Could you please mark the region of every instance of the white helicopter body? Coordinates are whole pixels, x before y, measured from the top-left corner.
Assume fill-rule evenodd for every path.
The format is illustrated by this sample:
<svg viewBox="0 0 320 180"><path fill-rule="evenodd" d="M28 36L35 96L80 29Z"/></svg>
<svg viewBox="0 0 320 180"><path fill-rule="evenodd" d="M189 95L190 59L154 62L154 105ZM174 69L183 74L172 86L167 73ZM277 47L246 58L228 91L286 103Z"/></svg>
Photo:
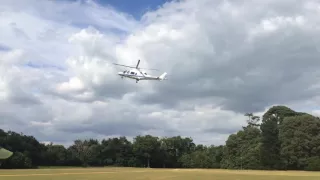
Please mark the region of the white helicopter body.
<svg viewBox="0 0 320 180"><path fill-rule="evenodd" d="M165 72L159 76L153 76L148 74L144 71L139 70L143 68L138 68L140 61L139 59L136 67L129 66L113 63L116 65L127 67L129 67L133 69L126 70L122 72L118 72L118 75L122 77L120 78L126 78L135 79L137 84L139 80L158 80L160 81L168 79L166 77L167 73ZM154 69L149 69L152 70L156 70Z"/></svg>

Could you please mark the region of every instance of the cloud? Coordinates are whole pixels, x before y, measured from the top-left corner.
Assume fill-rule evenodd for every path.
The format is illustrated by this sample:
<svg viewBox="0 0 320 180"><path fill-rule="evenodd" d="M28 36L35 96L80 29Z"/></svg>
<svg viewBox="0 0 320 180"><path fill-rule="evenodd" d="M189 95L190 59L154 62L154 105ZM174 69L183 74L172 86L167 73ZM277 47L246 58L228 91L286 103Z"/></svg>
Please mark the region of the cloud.
<svg viewBox="0 0 320 180"><path fill-rule="evenodd" d="M293 11L289 7L287 12L283 13L284 4L288 5L286 1L282 2L268 1L261 3L271 5L272 14L265 5L260 8L254 8L257 4L247 1L240 1L236 3L221 2L212 9L213 13L209 12L209 1L199 1L198 8L192 8L194 4L187 2L180 6L190 7L185 10L178 10L179 4L172 4L167 11L150 13L150 17L160 16L158 21L153 20L152 26L164 27L164 31L177 32L181 34L179 41L174 40L161 43L146 43L138 42L147 53L146 59L158 65L162 62L164 68L170 69L171 81L163 85L159 85L151 92L138 98L143 103L157 103L173 107L179 103L180 99L211 98L211 102L219 98L219 104L225 109L243 113L249 111L259 111L274 103L288 103L295 100L311 99L319 93L318 88L307 89L317 83L319 61L317 60L319 52L317 48L319 43L311 39L319 33L311 27L317 27L317 21L311 17L319 12L310 13L308 7L309 2L298 2L300 8ZM147 27L145 34L149 33L151 38L155 36ZM156 52L166 59L160 59L154 56ZM170 97L165 100L161 97L164 93ZM188 19L188 23L184 23L184 19ZM177 13L166 13L172 11Z"/></svg>
<svg viewBox="0 0 320 180"><path fill-rule="evenodd" d="M318 18L320 4L316 1L277 1L273 0L259 1L211 1L207 0L191 1L174 1L163 5L160 9L148 12L139 20L108 6L102 6L92 1L45 1L27 0L17 3L10 1L1 1L0 6L1 29L0 40L0 122L5 130L13 130L33 135L41 141L68 144L77 138L100 138L123 135L130 137L150 133L154 135L165 136L181 135L191 137L198 143L213 144L223 144L229 134L237 131L246 123L243 114L247 112L263 113L270 106L276 104L287 104L299 111L318 113L318 108L320 70L318 31L319 27ZM125 69L112 65L112 63L135 65L141 59L140 67L155 68L168 72L168 80L160 82L141 81L137 84L132 80L119 78L116 73ZM163 72L149 72L158 75Z"/></svg>

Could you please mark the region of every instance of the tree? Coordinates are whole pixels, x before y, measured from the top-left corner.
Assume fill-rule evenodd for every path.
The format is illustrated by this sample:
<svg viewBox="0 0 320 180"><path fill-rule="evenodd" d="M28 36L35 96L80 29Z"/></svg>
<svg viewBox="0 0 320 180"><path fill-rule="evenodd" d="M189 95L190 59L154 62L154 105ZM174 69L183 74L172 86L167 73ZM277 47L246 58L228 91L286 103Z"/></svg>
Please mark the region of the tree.
<svg viewBox="0 0 320 180"><path fill-rule="evenodd" d="M309 159L318 156L320 153L320 120L313 116L305 114L306 115L301 115L289 117L285 117L281 125L279 125L279 139L281 143L281 149L280 153L283 163L287 169L294 169L292 170L301 169L307 169Z"/></svg>
<svg viewBox="0 0 320 180"><path fill-rule="evenodd" d="M89 162L92 157L94 157L95 153L91 147L90 141L84 140L86 141L79 140L75 140L74 143L75 144L68 148L71 152L73 157L74 157L80 160L83 166L85 167L89 165Z"/></svg>
<svg viewBox="0 0 320 180"><path fill-rule="evenodd" d="M124 137L119 137L121 138L110 138L107 140L102 140L101 145L102 146L101 155L98 157L103 160L103 164L106 165L127 166L138 166L139 163L137 161L133 156L132 145L133 144Z"/></svg>
<svg viewBox="0 0 320 180"><path fill-rule="evenodd" d="M20 152L15 152L9 159L2 164L2 167L5 168L15 169L22 168L31 168L32 166L32 160L28 157L22 153Z"/></svg>
<svg viewBox="0 0 320 180"><path fill-rule="evenodd" d="M0 129L0 146L12 152L14 154L2 163L1 168L34 168L42 165L51 166L103 166L169 168L216 168L239 169L288 169L311 170L320 170L320 118L301 112L296 112L285 106L273 106L262 117L262 123L260 124L260 118L252 113L245 113L248 118L247 125L235 133L230 135L226 141L225 145L217 146L211 145L195 144L191 137L172 136L174 137L159 137L148 135L135 137L132 142L123 137L117 137L99 140L91 139L76 140L70 147L52 143L45 145L37 141L33 136L29 136L11 131L6 132Z"/></svg>
<svg viewBox="0 0 320 180"><path fill-rule="evenodd" d="M258 116L253 115L253 113L246 113L245 116L248 116L248 121L247 119L248 126L256 127L260 126L259 121L260 121L260 117Z"/></svg>
<svg viewBox="0 0 320 180"><path fill-rule="evenodd" d="M142 162L146 162L146 167L150 167L151 160L156 158L158 152L160 152L160 142L158 137L156 137L149 135L145 135L147 136L137 136L134 140L133 150L134 152L138 157L138 158L142 160Z"/></svg>
<svg viewBox="0 0 320 180"><path fill-rule="evenodd" d="M295 116L301 114L294 111L287 107L283 106L272 106L263 116L262 123L260 127L262 132L261 147L261 160L262 164L265 169L282 169L284 168L282 164L281 163L280 152L280 148L281 144L279 140L279 132L278 125L281 124L284 118L287 117Z"/></svg>
<svg viewBox="0 0 320 180"><path fill-rule="evenodd" d="M305 170L312 171L320 171L320 156L315 156L310 158L309 158L307 162L308 165L306 166Z"/></svg>
<svg viewBox="0 0 320 180"><path fill-rule="evenodd" d="M261 167L260 162L260 146L261 134L259 129L248 125L247 127L235 134L230 135L226 142L226 144L223 150L223 157L221 163L221 168L232 169L258 169Z"/></svg>
<svg viewBox="0 0 320 180"><path fill-rule="evenodd" d="M68 161L68 152L66 148L62 145L55 145L51 143L46 146L47 148L45 155L46 157L46 164L44 165L53 165L60 166L67 165Z"/></svg>

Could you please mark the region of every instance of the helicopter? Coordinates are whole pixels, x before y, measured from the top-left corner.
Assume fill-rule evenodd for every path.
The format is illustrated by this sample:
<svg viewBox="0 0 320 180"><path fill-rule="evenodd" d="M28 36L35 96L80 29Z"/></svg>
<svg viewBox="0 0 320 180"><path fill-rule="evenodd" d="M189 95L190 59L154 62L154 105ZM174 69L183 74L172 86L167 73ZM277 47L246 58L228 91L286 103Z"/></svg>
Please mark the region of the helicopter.
<svg viewBox="0 0 320 180"><path fill-rule="evenodd" d="M155 76L149 75L144 71L142 71L140 70L145 68L139 68L140 60L141 59L139 59L136 66L135 67L131 66L124 65L115 63L112 63L115 65L127 67L131 68L131 69L123 71L124 72L118 72L118 74L123 80L124 76L126 78L135 79L137 84L140 80L159 80L157 81L167 80L166 75L168 74L165 72L159 76ZM158 70L156 69L148 69L151 70Z"/></svg>

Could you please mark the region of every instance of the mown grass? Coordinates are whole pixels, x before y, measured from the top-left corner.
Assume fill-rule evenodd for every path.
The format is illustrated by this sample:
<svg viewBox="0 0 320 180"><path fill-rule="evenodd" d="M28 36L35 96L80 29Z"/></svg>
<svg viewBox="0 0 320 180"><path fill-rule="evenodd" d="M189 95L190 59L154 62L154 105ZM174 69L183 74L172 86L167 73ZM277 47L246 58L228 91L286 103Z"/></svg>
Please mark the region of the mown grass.
<svg viewBox="0 0 320 180"><path fill-rule="evenodd" d="M19 170L0 170L0 180L54 180L52 179L61 180L136 180L206 180L302 180L320 180L320 172L281 171L248 171L226 170L215 170L181 169L157 169L135 168L65 168L61 169L55 168L49 168L47 169Z"/></svg>

